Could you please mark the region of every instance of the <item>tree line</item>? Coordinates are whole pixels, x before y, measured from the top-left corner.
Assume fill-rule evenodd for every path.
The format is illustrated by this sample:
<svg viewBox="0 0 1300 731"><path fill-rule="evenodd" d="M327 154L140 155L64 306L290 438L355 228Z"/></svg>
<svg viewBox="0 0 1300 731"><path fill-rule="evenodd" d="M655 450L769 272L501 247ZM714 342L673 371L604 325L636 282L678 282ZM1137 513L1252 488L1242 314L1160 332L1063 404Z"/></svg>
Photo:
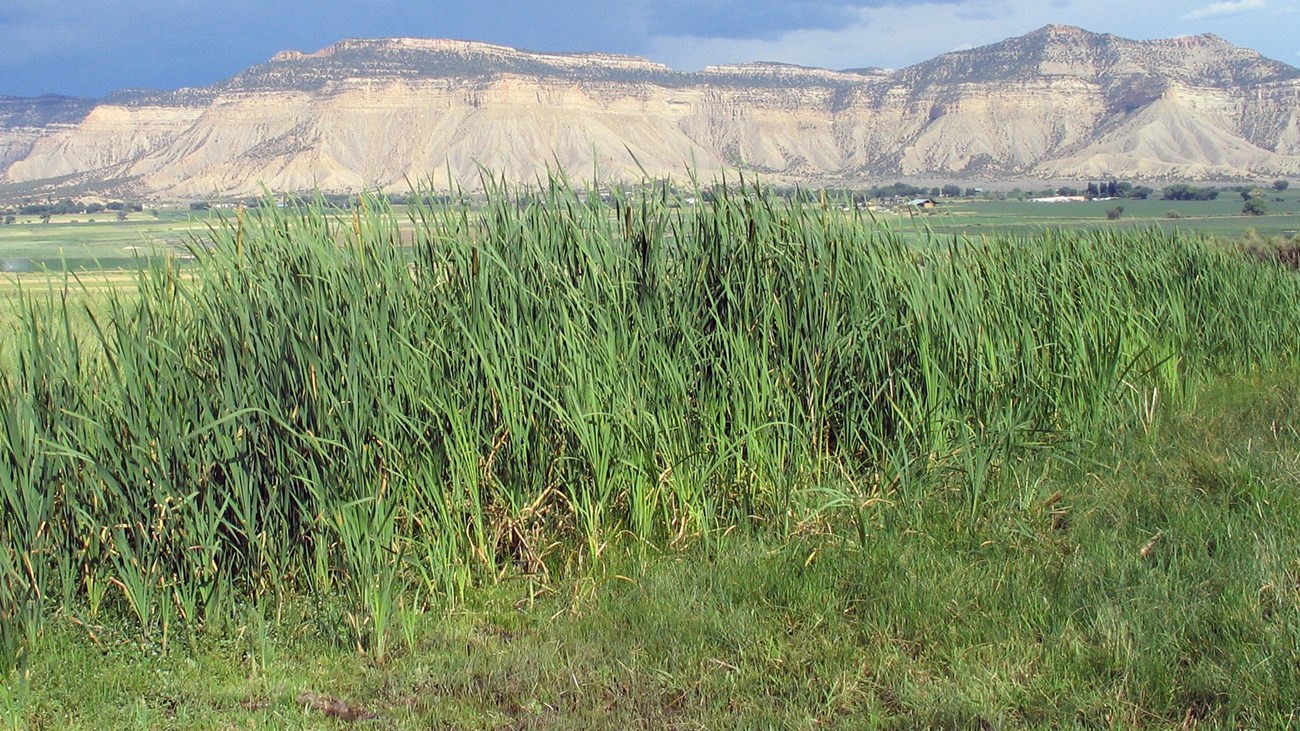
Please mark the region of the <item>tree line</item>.
<svg viewBox="0 0 1300 731"><path fill-rule="evenodd" d="M68 198L55 202L33 203L22 204L14 208L0 210L0 216L5 224L14 224L18 216L37 216L47 220L52 215L86 214L93 215L107 211L117 213L124 217L126 213L143 211L142 203L124 201L81 203Z"/></svg>

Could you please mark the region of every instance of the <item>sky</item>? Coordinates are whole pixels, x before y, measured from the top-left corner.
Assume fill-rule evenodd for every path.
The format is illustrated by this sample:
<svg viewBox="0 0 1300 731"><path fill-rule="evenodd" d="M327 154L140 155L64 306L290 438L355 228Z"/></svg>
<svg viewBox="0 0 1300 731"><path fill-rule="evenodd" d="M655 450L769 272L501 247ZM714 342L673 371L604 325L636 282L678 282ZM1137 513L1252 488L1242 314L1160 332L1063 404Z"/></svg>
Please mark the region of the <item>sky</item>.
<svg viewBox="0 0 1300 731"><path fill-rule="evenodd" d="M1300 66L1300 0L802 0L742 2L738 0L361 0L0 0L0 95L33 96L46 93L99 97L115 89L201 86L220 81L283 50L315 51L342 39L404 36L451 38L491 42L530 50L567 52L598 51L643 56L686 72L722 62L773 61L831 68L902 67L948 51L980 46L1057 22L1140 40L1210 32L1281 61Z"/></svg>

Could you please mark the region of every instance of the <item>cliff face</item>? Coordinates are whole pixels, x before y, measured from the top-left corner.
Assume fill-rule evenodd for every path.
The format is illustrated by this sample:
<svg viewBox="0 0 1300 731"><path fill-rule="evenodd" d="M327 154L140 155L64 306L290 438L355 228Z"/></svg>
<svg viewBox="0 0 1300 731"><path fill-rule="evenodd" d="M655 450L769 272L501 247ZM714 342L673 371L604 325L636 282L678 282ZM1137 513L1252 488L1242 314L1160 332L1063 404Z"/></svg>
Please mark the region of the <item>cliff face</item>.
<svg viewBox="0 0 1300 731"><path fill-rule="evenodd" d="M1056 25L1025 36L944 56L898 71L831 71L776 64L722 66L687 75L641 59L606 55L537 54L478 43L412 39L346 41L314 54L286 52L213 87L166 92L122 92L94 105L78 100L44 104L0 98L0 184L111 187L144 195L185 196L242 195L261 190L405 189L408 180L450 177L472 188L481 165L514 180L531 181L556 166L583 177L597 167L605 177L624 178L743 167L779 180L851 183L900 176L1199 178L1300 175L1300 71L1209 35L1143 43Z"/></svg>
<svg viewBox="0 0 1300 731"><path fill-rule="evenodd" d="M25 158L40 139L57 129L75 126L96 104L92 100L58 96L48 96L30 99L0 96L0 171L4 170L14 162Z"/></svg>

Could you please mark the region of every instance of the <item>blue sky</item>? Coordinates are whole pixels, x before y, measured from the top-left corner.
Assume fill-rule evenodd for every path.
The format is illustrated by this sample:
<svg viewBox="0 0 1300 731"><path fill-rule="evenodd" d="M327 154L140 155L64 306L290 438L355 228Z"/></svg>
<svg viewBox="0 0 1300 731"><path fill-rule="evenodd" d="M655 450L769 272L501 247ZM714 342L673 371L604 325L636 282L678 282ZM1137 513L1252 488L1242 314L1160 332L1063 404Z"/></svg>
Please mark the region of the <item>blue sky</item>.
<svg viewBox="0 0 1300 731"><path fill-rule="evenodd" d="M286 49L314 51L343 38L406 36L460 38L546 51L603 51L644 56L687 71L710 64L763 60L836 68L874 66L901 67L950 50L989 43L1052 23L1064 23L1132 38L1157 38L1211 32L1285 62L1300 65L1300 0L805 0L744 2L737 0L472 0L468 2L371 0L0 0L0 94L31 95L46 93L99 96L118 88L197 86L215 82Z"/></svg>

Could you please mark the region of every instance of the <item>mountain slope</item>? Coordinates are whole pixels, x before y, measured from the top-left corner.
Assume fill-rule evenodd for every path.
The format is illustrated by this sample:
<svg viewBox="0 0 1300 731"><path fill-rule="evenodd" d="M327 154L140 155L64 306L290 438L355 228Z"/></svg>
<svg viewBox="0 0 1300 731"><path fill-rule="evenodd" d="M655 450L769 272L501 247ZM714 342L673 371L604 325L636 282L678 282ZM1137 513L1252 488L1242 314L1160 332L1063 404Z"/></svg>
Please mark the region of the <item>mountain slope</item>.
<svg viewBox="0 0 1300 731"><path fill-rule="evenodd" d="M287 52L211 87L164 92L122 92L92 106L84 102L53 104L42 117L30 101L0 99L0 183L60 187L92 183L138 194L183 197L254 193L263 185L278 190L396 188L433 175L473 186L481 165L515 180L531 181L555 166L585 176L596 166L608 177L632 177L744 167L783 181L858 182L898 176L1223 178L1300 175L1300 71L1209 35L1157 41L1135 41L1064 26L1048 26L1027 35L942 56L902 70L833 71L778 64L723 65L688 75L642 59L601 54L540 54L472 42L416 39L350 40L312 54Z"/></svg>
<svg viewBox="0 0 1300 731"><path fill-rule="evenodd" d="M6 169L10 164L27 156L38 141L55 127L73 125L80 122L95 105L93 100L59 96L46 96L35 98L23 98L0 96L0 171Z"/></svg>

